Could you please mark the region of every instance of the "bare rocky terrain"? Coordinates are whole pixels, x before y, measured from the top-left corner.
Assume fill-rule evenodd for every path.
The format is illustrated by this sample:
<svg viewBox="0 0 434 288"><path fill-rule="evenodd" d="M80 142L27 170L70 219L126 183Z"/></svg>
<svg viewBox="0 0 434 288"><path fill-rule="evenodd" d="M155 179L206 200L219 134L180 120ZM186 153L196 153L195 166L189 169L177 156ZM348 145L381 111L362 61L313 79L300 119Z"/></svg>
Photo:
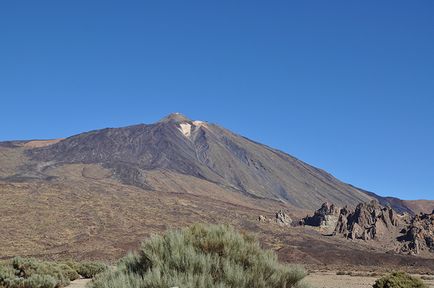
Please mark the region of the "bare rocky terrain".
<svg viewBox="0 0 434 288"><path fill-rule="evenodd" d="M340 214L335 215L330 206L323 227L297 226L296 222L327 202L356 211L358 203L368 203L375 199L384 205L386 201L397 214L407 212L410 216L430 209L432 202L413 202L384 198L342 182L322 170L309 165L287 154L242 137L214 124L191 120L179 114L172 114L156 123L98 130L56 140L9 141L0 143L0 247L0 258L9 258L16 255L41 257L54 259L63 258L115 260L136 248L143 239L152 234L198 222L230 224L256 235L264 245L277 251L282 260L305 264L312 268L338 269L351 266L370 270L380 266L397 267L402 270L425 272L434 271L434 253L420 253L416 256L399 253L389 247L401 233L396 226L388 237L366 241L362 231L361 237L336 237L331 235L330 223L339 223ZM348 234L359 235L354 226L346 227ZM419 228L426 222L414 224Z"/></svg>

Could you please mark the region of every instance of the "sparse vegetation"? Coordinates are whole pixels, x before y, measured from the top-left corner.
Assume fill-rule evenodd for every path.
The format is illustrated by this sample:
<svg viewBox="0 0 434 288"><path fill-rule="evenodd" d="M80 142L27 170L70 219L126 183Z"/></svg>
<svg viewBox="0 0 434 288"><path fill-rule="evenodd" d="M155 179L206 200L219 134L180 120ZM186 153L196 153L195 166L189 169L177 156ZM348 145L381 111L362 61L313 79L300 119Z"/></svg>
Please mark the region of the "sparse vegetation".
<svg viewBox="0 0 434 288"><path fill-rule="evenodd" d="M402 272L395 272L393 273L385 276L377 280L373 286L373 288L428 288L423 282L423 281L406 273Z"/></svg>
<svg viewBox="0 0 434 288"><path fill-rule="evenodd" d="M108 269L108 266L104 263L96 261L79 262L69 261L64 263L73 269L75 271L81 276L84 278L92 278L96 275L103 272Z"/></svg>
<svg viewBox="0 0 434 288"><path fill-rule="evenodd" d="M375 277L383 275L381 273L373 272L354 272L342 271L338 271L337 273L336 271L336 275L341 276L348 275L346 276L359 277Z"/></svg>
<svg viewBox="0 0 434 288"><path fill-rule="evenodd" d="M65 287L63 286L68 284L64 283L59 283L59 281L53 277L49 275L34 274L27 278L21 281L18 280L16 284L18 286L13 286L11 287L22 288L50 288Z"/></svg>
<svg viewBox="0 0 434 288"><path fill-rule="evenodd" d="M278 262L275 253L263 250L255 239L248 235L238 233L233 228L226 226L213 226L195 225L191 227L177 231L171 231L162 236L154 236L144 242L138 253L129 255L120 261L116 270L105 272L96 276L89 286L93 288L125 288L150 287L154 288L179 287L199 288L204 287L235 287L239 288L248 287L266 287L279 288L302 287L301 281L307 273L301 267L285 265Z"/></svg>
<svg viewBox="0 0 434 288"><path fill-rule="evenodd" d="M421 276L422 281L423 280L430 281L434 281L434 276Z"/></svg>
<svg viewBox="0 0 434 288"><path fill-rule="evenodd" d="M106 265L99 262L86 262L82 263L78 262L71 262L61 263L49 261L43 261L31 258L27 258L15 257L14 259L0 263L0 288L57 288L64 287L72 281L77 279L81 276L85 277L92 277L98 273L102 272L107 269Z"/></svg>

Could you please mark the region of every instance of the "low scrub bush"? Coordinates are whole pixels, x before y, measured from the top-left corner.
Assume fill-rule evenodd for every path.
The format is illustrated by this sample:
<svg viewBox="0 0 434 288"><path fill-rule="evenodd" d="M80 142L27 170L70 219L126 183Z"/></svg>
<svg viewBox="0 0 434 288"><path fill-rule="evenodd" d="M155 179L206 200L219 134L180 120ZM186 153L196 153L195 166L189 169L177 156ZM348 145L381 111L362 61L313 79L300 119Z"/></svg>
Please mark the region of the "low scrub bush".
<svg viewBox="0 0 434 288"><path fill-rule="evenodd" d="M107 265L101 262L98 262L95 261L91 262L80 262L75 265L75 268L79 275L80 274L82 277L87 278L92 278L96 276L96 275L105 271L109 268Z"/></svg>
<svg viewBox="0 0 434 288"><path fill-rule="evenodd" d="M15 275L19 278L23 279L23 284L25 288L37 287L44 287L48 285L54 280L55 284L55 287L63 287L69 284L71 279L68 278L69 273L71 269L67 266L58 264L59 263L45 261L41 261L31 258L27 258L15 257L12 261L12 266L15 270ZM37 283L41 284L38 286L29 286ZM66 269L67 271L63 270ZM72 279L73 280L77 278Z"/></svg>
<svg viewBox="0 0 434 288"><path fill-rule="evenodd" d="M72 281L80 278L80 275L90 278L108 268L105 264L98 262L74 262L60 263L48 261L42 261L31 258L26 258L16 257L10 261L0 263L0 288L59 288L67 286Z"/></svg>
<svg viewBox="0 0 434 288"><path fill-rule="evenodd" d="M47 275L33 274L28 278L22 281L17 287L22 288L52 288L63 287L53 276Z"/></svg>
<svg viewBox="0 0 434 288"><path fill-rule="evenodd" d="M65 278L71 280L69 281L73 281L80 278L80 276L78 272L74 269L68 265L63 263L60 263L59 266Z"/></svg>
<svg viewBox="0 0 434 288"><path fill-rule="evenodd" d="M221 288L230 287L245 288L249 287L266 288L279 288L302 287L301 280L307 275L301 267L285 265L278 262L277 257L274 252L263 250L255 239L248 235L240 234L230 227L221 225L214 226L195 225L179 231L171 231L162 236L154 236L143 243L139 252L135 254L130 254L119 262L116 270L105 272L96 276L89 286L93 288L163 288L171 287L190 288L215 287Z"/></svg>
<svg viewBox="0 0 434 288"><path fill-rule="evenodd" d="M0 287L8 287L7 285L16 278L13 268L5 265L1 265L0 268Z"/></svg>
<svg viewBox="0 0 434 288"><path fill-rule="evenodd" d="M373 288L429 288L421 280L406 273L402 272L395 272L393 273L385 276L377 280L373 286Z"/></svg>
<svg viewBox="0 0 434 288"><path fill-rule="evenodd" d="M68 266L80 276L84 278L92 278L96 275L103 272L108 269L108 267L105 263L97 261L75 262L77 261L66 261L62 263Z"/></svg>

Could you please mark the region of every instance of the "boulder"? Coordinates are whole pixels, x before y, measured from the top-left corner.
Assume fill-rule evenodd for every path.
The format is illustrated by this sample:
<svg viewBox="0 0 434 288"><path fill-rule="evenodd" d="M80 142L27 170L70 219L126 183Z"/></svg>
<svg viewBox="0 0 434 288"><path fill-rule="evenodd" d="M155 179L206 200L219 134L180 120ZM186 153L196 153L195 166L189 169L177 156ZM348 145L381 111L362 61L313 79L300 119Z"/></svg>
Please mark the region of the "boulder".
<svg viewBox="0 0 434 288"><path fill-rule="evenodd" d="M276 214L276 221L278 225L283 226L290 226L292 224L292 220L283 210L279 210Z"/></svg>
<svg viewBox="0 0 434 288"><path fill-rule="evenodd" d="M267 218L265 217L267 216L259 215L258 220L260 222L266 222Z"/></svg>
<svg viewBox="0 0 434 288"><path fill-rule="evenodd" d="M302 224L310 226L321 227L331 227L334 229L338 221L340 213L340 209L333 204L326 203L321 204L323 205L319 208L319 209L315 211L313 216L307 216L301 220Z"/></svg>

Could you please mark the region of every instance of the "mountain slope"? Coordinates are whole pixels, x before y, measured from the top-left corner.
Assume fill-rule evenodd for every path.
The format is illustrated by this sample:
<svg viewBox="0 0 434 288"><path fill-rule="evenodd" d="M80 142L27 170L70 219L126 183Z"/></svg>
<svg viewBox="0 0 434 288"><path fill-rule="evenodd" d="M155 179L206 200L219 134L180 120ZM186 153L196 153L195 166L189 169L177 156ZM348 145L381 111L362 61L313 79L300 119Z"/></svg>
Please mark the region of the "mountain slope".
<svg viewBox="0 0 434 288"><path fill-rule="evenodd" d="M179 114L173 114L154 124L105 129L87 132L64 139L0 142L0 236L0 259L20 255L55 258L84 258L117 259L136 247L143 238L170 228L179 228L194 223L226 223L257 234L264 245L276 250L281 258L311 264L360 264L362 257L365 264L376 265L392 264L401 265L418 262L418 267L432 269L433 260L384 254L389 245L378 247L365 243L357 243L334 237L324 236L317 231L300 227L282 227L275 223L276 212L282 210L294 220L305 216L326 200L340 206L357 204L375 198L385 201L391 201L339 181L329 174L282 152L247 139L214 124L190 120ZM416 202L412 206L429 209L430 202ZM403 205L406 210L408 201L393 201L392 205ZM259 214L269 222L258 222ZM335 255L354 255L349 257L335 257Z"/></svg>
<svg viewBox="0 0 434 288"><path fill-rule="evenodd" d="M98 163L113 171L115 176L124 183L153 190L153 184L148 180L150 171L170 171L199 178L254 197L280 201L299 208L314 209L323 202L328 201L342 205L353 205L373 199L359 190L338 180L329 174L282 152L260 144L235 134L217 125L199 121L192 121L181 114L172 114L156 123L148 125L143 124L121 128L113 128L93 131L70 137L52 145L30 149L26 153L33 162L44 163L48 166L77 163L93 164Z"/></svg>

